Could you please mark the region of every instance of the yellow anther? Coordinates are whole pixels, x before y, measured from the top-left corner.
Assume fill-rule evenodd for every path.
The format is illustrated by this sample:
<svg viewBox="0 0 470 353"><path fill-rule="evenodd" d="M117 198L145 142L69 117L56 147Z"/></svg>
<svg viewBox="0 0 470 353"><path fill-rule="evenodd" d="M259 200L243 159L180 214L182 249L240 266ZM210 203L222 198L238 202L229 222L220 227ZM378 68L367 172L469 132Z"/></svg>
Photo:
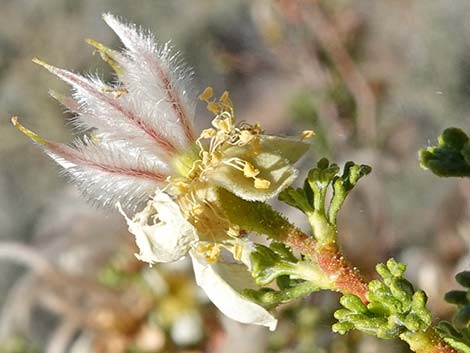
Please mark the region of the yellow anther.
<svg viewBox="0 0 470 353"><path fill-rule="evenodd" d="M240 235L240 227L237 225L236 225L232 224L234 225L230 225L227 232L228 236L233 237L239 237Z"/></svg>
<svg viewBox="0 0 470 353"><path fill-rule="evenodd" d="M269 189L271 182L265 179L257 178L255 178L254 183L255 188L257 189L264 190Z"/></svg>
<svg viewBox="0 0 470 353"><path fill-rule="evenodd" d="M221 246L218 244L198 244L197 249L197 251L203 254L206 259L209 263L214 263L218 261L220 256L221 250Z"/></svg>
<svg viewBox="0 0 470 353"><path fill-rule="evenodd" d="M213 88L209 86L210 87L205 88L205 90L199 95L199 99L207 102L213 95Z"/></svg>
<svg viewBox="0 0 470 353"><path fill-rule="evenodd" d="M303 132L302 130L301 136L301 140L309 139L316 135L315 131L311 130L304 130Z"/></svg>
<svg viewBox="0 0 470 353"><path fill-rule="evenodd" d="M211 128L207 129L205 129L201 132L200 137L205 139L214 137L216 134L217 133L215 129Z"/></svg>
<svg viewBox="0 0 470 353"><path fill-rule="evenodd" d="M255 178L260 172L259 170L254 167L251 163L247 162L246 161L243 170L244 176L248 178ZM269 188L269 185L268 186Z"/></svg>

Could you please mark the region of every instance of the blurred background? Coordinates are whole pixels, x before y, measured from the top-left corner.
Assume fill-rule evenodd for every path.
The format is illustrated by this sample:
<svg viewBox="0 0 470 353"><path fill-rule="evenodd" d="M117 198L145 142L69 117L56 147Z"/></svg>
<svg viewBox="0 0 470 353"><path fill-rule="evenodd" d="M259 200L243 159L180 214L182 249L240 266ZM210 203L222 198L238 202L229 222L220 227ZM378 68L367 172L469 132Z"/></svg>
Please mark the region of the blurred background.
<svg viewBox="0 0 470 353"><path fill-rule="evenodd" d="M279 308L280 325L276 332L235 323L221 316L195 286L190 267L185 262L150 268L134 258L133 238L127 231L124 220L112 210L101 210L85 203L76 190L59 175L59 168L10 124L9 117L17 114L26 126L50 139L66 142L72 137L67 115L47 93L49 88L67 93L68 87L30 61L35 56L60 67L111 77L111 71L83 40L90 37L116 49L122 45L101 19L101 14L110 11L153 31L162 43L170 38L196 72L194 84L198 91L211 84L217 92L230 90L239 120L262 123L267 132L294 135L307 128L317 131L310 154L300 164L302 178L317 159L325 156L341 164L348 160L371 165L374 171L350 197L340 217L340 237L347 256L371 279L375 264L393 256L409 264L408 277L430 295L430 307L439 319L449 317L452 308L442 301L443 294L454 286L453 274L469 266L470 224L470 184L459 179L440 179L419 168L417 150L432 143L445 127L457 126L469 131L470 97L470 2L466 0L349 1L345 0L196 0L122 0L0 0L0 353L40 352L47 353L267 352L408 352L400 342L382 342L355 332L344 337L331 333L332 314L338 305L336 294L320 293ZM199 103L196 120L198 127L206 127L211 116ZM305 226L303 217L293 209L283 209L300 226Z"/></svg>

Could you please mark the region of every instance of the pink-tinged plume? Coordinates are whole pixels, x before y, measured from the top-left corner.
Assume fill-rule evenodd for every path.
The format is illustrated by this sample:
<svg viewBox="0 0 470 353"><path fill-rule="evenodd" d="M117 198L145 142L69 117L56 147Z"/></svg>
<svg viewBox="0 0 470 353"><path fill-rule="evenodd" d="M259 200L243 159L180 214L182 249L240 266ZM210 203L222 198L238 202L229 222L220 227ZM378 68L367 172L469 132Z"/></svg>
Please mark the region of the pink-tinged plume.
<svg viewBox="0 0 470 353"><path fill-rule="evenodd" d="M101 205L112 206L119 201L126 209L133 210L162 186L171 172L170 162L174 156L188 149L195 141L193 128L194 100L187 96L192 73L168 43L161 46L157 45L152 35L134 25L124 23L108 13L103 18L120 38L126 48L121 52L111 50L91 40L91 44L101 48L100 53L108 58L116 72L116 82L112 84L105 83L96 77L80 75L45 63L37 59L33 60L72 86L72 97L63 97L53 92L50 94L76 115L72 118L73 125L86 134L69 145L50 142L21 126L15 117L14 124L35 141L42 145L47 154L63 167L66 173L80 188L87 197Z"/></svg>

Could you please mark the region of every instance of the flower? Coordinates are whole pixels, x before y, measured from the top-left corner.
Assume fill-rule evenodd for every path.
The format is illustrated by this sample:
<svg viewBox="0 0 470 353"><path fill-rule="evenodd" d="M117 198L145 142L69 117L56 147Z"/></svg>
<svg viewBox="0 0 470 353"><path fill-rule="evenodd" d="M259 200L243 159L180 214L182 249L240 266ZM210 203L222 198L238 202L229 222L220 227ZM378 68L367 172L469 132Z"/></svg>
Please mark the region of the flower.
<svg viewBox="0 0 470 353"><path fill-rule="evenodd" d="M209 298L224 314L233 319L245 323L254 323L267 326L273 330L276 326L277 320L265 309L240 295L239 291L249 288L257 288L256 284L244 265L233 263L222 263L218 261L221 250L221 245L200 240L196 230L181 213L178 206L169 195L163 192L159 192L149 202L146 208L130 220L121 209L128 224L130 232L134 234L140 251L136 256L141 260L151 264L161 262L171 262L179 260L189 254L192 260L194 270L197 283L205 292ZM224 245L231 252L240 242L232 241L232 245L226 241ZM245 241L242 246L248 247L249 243ZM243 255L248 256L250 251L245 251Z"/></svg>
<svg viewBox="0 0 470 353"><path fill-rule="evenodd" d="M211 128L203 130L198 138L193 128L194 99L189 88L192 72L168 44L157 45L152 35L123 22L109 14L104 14L104 20L117 34L126 48L120 53L92 40L87 40L116 72L116 82L110 85L93 76L83 76L49 65L38 59L33 60L72 86L72 96L67 98L51 91L51 95L74 113L73 124L85 133L71 144L66 145L46 140L19 124L17 118L12 118L13 124L40 145L49 156L60 164L87 197L101 205L118 205L136 239L140 252L138 258L150 264L175 261L189 254L192 259L196 280L219 309L228 316L238 321L263 325L274 328L277 322L268 311L239 294L242 289L256 287L249 271L251 264L249 258L251 246L238 226L229 222L219 204L218 189L223 188L246 200L266 201L292 183L298 172L292 165L308 150L309 144L293 139L264 135L259 125L236 124L233 105L227 92L216 99L210 86L199 96L215 116ZM135 212L145 201L148 205L130 219L125 212Z"/></svg>

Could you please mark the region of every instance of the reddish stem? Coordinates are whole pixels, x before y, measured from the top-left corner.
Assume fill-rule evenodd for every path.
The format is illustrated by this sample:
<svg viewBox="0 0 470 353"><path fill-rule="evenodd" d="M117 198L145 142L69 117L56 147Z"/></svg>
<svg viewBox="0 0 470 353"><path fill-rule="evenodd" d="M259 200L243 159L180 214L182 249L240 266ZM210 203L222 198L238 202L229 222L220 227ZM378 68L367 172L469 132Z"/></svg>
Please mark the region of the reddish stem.
<svg viewBox="0 0 470 353"><path fill-rule="evenodd" d="M366 295L368 288L368 284L362 277L358 270L347 261L336 243L321 246L316 242L314 238L295 228L291 230L282 237L282 241L289 246L314 260L326 274L335 279L335 290L344 294L355 294L367 305ZM451 347L438 335L432 326L426 332L410 333L404 336L399 337L409 344L411 350L418 353L459 353Z"/></svg>
<svg viewBox="0 0 470 353"><path fill-rule="evenodd" d="M335 289L344 294L354 294L361 298L364 303L368 303L365 295L368 289L367 283L364 280L356 268L349 263L335 244L331 244L326 246L319 246L317 242L311 237L297 229L287 235L284 241L288 245L315 260L318 264L323 272L335 279Z"/></svg>

